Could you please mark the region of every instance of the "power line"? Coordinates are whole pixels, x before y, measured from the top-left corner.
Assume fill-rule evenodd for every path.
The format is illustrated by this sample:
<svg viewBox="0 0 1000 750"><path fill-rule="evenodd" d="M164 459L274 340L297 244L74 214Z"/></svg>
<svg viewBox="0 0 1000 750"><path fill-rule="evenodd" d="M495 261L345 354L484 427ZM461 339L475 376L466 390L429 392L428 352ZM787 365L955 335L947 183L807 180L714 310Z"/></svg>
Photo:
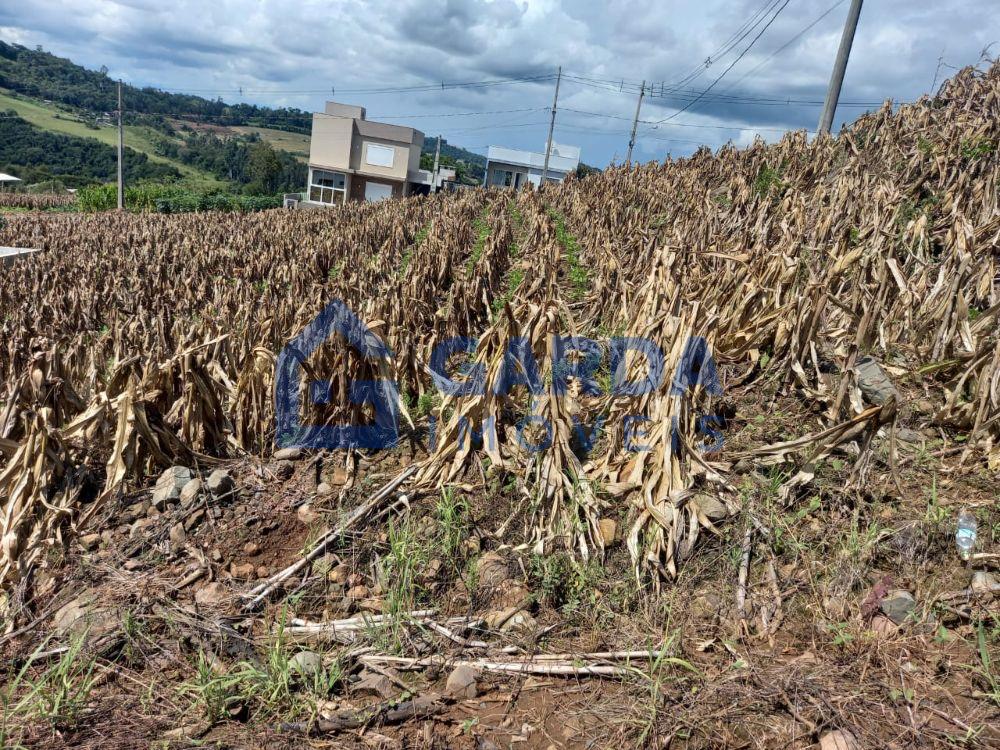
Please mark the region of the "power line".
<svg viewBox="0 0 1000 750"><path fill-rule="evenodd" d="M254 89L243 87L228 89L217 88L211 89L163 89L155 87L146 87L132 86L135 88L183 95L187 93L240 93L303 94L317 93L344 94L371 94L417 92L422 91L445 90L456 88L471 88L486 87L516 83L544 82L555 78L554 74L460 82L445 82L407 86L340 89L333 87L322 89Z"/></svg>
<svg viewBox="0 0 1000 750"><path fill-rule="evenodd" d="M750 43L737 57L712 83L701 95L681 109L659 122L667 122L692 107L714 88L730 70L738 64L754 45L768 29L787 6L790 0L784 0L783 4L776 10L772 16Z"/></svg>
<svg viewBox="0 0 1000 750"><path fill-rule="evenodd" d="M672 122L666 127L684 127L701 129L705 128L709 129L732 130L760 132L778 132L782 133L789 132L788 129L780 128L756 127L713 125L707 124L703 125L695 123ZM622 120L627 120L632 119L623 116L592 112L565 107L564 106L563 111L590 116ZM653 126L658 125L657 121L647 120L639 120L640 124Z"/></svg>
<svg viewBox="0 0 1000 750"><path fill-rule="evenodd" d="M824 19L847 0L838 0L835 4L830 7L818 17L805 27L788 41L772 53L760 63L748 72L729 85L725 90L729 90L759 70L775 57L797 41L804 35Z"/></svg>
<svg viewBox="0 0 1000 750"><path fill-rule="evenodd" d="M717 52L706 58L705 63L675 85L683 85L696 79L716 61L724 57L754 29L758 26L765 16L773 10L781 0L768 0L765 5L761 8L730 37Z"/></svg>
<svg viewBox="0 0 1000 750"><path fill-rule="evenodd" d="M665 99L674 98L686 101L698 99L710 101L753 104L763 106L822 105L824 101L773 96L769 97L740 94L708 93L709 89L700 90L694 89L675 89L663 88L659 94L654 90L647 90L646 94L647 98ZM633 90L628 82L622 89L617 84L613 87L591 82L595 80L564 73L564 77L582 85L601 90L606 90L621 94L630 95L639 91L640 85L636 84ZM869 107L881 106L882 102L870 101L856 101L854 102L841 102L841 106Z"/></svg>

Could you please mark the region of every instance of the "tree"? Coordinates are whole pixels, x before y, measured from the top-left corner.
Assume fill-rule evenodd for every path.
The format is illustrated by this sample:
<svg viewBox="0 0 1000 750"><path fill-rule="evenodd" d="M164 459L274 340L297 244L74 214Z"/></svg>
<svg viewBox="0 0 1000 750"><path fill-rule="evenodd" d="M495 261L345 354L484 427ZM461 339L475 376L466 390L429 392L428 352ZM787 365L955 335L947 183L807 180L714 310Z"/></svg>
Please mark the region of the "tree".
<svg viewBox="0 0 1000 750"><path fill-rule="evenodd" d="M262 141L253 145L250 149L248 172L251 181L247 188L248 192L259 194L273 194L277 191L282 172L282 162L271 145Z"/></svg>

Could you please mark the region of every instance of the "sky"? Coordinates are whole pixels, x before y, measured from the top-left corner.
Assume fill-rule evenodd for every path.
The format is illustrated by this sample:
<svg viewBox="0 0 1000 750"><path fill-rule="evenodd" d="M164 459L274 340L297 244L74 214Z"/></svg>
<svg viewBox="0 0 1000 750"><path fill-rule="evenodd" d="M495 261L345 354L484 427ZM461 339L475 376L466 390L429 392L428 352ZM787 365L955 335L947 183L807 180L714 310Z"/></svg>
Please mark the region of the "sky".
<svg viewBox="0 0 1000 750"><path fill-rule="evenodd" d="M701 145L750 144L757 136L773 142L786 130L815 129L851 0L619 0L605 3L577 0L210 0L0 0L0 39L42 48L95 70L106 65L111 76L133 83L238 101L322 111L326 98L367 107L368 117L408 125L483 154L490 144L544 151L558 66L563 68L554 141L581 146L583 161L598 166L624 160L641 82L653 87L643 102L634 159L644 161L689 155ZM978 0L868 0L863 8L834 127L887 100L913 101L961 67L1000 54L1000 16ZM512 78L535 80L470 87L448 87L448 83L494 81Z"/></svg>

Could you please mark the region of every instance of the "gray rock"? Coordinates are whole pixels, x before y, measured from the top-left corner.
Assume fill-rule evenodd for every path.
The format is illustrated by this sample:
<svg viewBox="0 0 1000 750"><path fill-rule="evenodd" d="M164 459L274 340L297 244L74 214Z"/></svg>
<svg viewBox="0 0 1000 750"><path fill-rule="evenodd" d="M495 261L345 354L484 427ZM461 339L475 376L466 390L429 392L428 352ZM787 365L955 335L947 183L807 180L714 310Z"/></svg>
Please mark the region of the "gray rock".
<svg viewBox="0 0 1000 750"><path fill-rule="evenodd" d="M183 524L186 531L191 531L201 524L205 517L205 511L203 508L199 508L190 514Z"/></svg>
<svg viewBox="0 0 1000 750"><path fill-rule="evenodd" d="M394 687L391 681L385 675L366 672L361 675L361 679L350 687L351 692L365 692L377 694L386 699L391 698L399 692Z"/></svg>
<svg viewBox="0 0 1000 750"><path fill-rule="evenodd" d="M176 552L183 548L186 541L187 537L183 524L177 523L171 527L169 534L169 538L171 549Z"/></svg>
<svg viewBox="0 0 1000 750"><path fill-rule="evenodd" d="M284 480L291 478L294 473L295 468L294 463L288 460L282 460L276 465L275 473L279 479Z"/></svg>
<svg viewBox="0 0 1000 750"><path fill-rule="evenodd" d="M909 619L915 610L916 602L914 598L909 592L902 590L896 590L889 593L880 603L880 608L883 613L897 625L901 625Z"/></svg>
<svg viewBox="0 0 1000 750"><path fill-rule="evenodd" d="M129 529L129 537L135 537L140 536L157 523L157 519L148 517L139 519L132 524Z"/></svg>
<svg viewBox="0 0 1000 750"><path fill-rule="evenodd" d="M317 486L316 493L318 497L325 497L331 495L333 492L333 488L328 483L322 482Z"/></svg>
<svg viewBox="0 0 1000 750"><path fill-rule="evenodd" d="M89 551L95 549L100 543L102 539L101 534L97 533L90 533L79 536L79 542L82 548Z"/></svg>
<svg viewBox="0 0 1000 750"><path fill-rule="evenodd" d="M721 521L729 516L729 511L725 503L713 496L703 493L697 495L693 500L702 514L703 514L711 521Z"/></svg>
<svg viewBox="0 0 1000 750"><path fill-rule="evenodd" d="M190 469L182 466L174 466L163 472L159 478L154 488L151 499L153 506L160 510L165 509L168 504L173 504L179 501L181 493L185 486L193 480L193 475Z"/></svg>
<svg viewBox="0 0 1000 750"><path fill-rule="evenodd" d="M856 363L855 368L859 385L863 396L870 404L881 405L893 398L899 401L899 393L878 362L873 357L865 356Z"/></svg>
<svg viewBox="0 0 1000 750"><path fill-rule="evenodd" d="M277 451L273 454L273 459L280 461L293 461L301 459L303 455L303 451L298 448L285 448Z"/></svg>
<svg viewBox="0 0 1000 750"><path fill-rule="evenodd" d="M479 585L494 588L498 586L509 577L507 563L503 556L495 552L487 552L476 562L477 580Z"/></svg>
<svg viewBox="0 0 1000 750"><path fill-rule="evenodd" d="M220 469L212 472L209 476L206 482L206 487L215 500L231 499L235 497L235 482L228 472Z"/></svg>
<svg viewBox="0 0 1000 750"><path fill-rule="evenodd" d="M446 690L448 694L460 699L468 699L475 698L478 693L477 681L478 675L478 671L471 667L462 665L455 668L448 677L446 684Z"/></svg>
<svg viewBox="0 0 1000 750"><path fill-rule="evenodd" d="M187 483L181 491L179 499L182 507L187 508L191 506L198 498L202 489L202 481L199 479L193 479L191 482Z"/></svg>
<svg viewBox="0 0 1000 750"><path fill-rule="evenodd" d="M300 677L306 681L312 681L323 672L323 663L322 658L319 654L307 650L301 651L292 656L289 662L289 669Z"/></svg>
<svg viewBox="0 0 1000 750"><path fill-rule="evenodd" d="M53 618L53 631L58 637L73 638L86 636L89 642L113 631L116 624L116 619L111 611L97 604L98 596L94 590L88 589L57 610Z"/></svg>
<svg viewBox="0 0 1000 750"><path fill-rule="evenodd" d="M973 574L970 586L973 593L980 594L988 594L996 592L997 583L997 578L992 573L984 571L977 571Z"/></svg>
<svg viewBox="0 0 1000 750"><path fill-rule="evenodd" d="M897 429L897 438L901 441L914 444L923 442L925 438L920 432L906 427L901 427Z"/></svg>

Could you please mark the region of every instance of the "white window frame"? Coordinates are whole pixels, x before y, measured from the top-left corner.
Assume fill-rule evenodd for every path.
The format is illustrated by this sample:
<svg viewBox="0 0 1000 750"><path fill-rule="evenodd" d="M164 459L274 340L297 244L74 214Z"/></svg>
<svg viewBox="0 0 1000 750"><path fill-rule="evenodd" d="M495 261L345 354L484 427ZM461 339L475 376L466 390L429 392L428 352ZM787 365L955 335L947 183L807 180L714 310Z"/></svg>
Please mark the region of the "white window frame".
<svg viewBox="0 0 1000 750"><path fill-rule="evenodd" d="M307 198L310 202L325 205L333 205L346 203L347 174L331 170L309 168L309 183L307 193ZM323 183L322 180L327 180L327 177L316 177L320 174L343 178L343 188L339 188ZM325 193L329 193L329 200L323 200ZM319 199L314 198L314 191L318 191Z"/></svg>
<svg viewBox="0 0 1000 750"><path fill-rule="evenodd" d="M385 168L393 168L395 160L396 150L394 147L381 144L367 143L365 151L365 161L367 165Z"/></svg>

